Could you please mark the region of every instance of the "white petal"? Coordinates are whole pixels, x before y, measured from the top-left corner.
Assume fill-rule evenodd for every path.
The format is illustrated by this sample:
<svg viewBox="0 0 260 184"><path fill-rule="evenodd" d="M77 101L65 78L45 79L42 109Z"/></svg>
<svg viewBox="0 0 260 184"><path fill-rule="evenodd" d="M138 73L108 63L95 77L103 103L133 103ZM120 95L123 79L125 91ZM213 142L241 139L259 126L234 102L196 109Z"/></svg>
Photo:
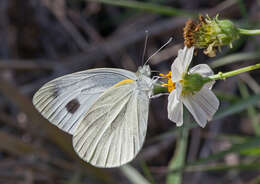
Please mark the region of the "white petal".
<svg viewBox="0 0 260 184"><path fill-rule="evenodd" d="M210 67L206 64L201 64L197 65L193 67L188 71L191 73L198 73L205 77L209 76L214 75L214 73Z"/></svg>
<svg viewBox="0 0 260 184"><path fill-rule="evenodd" d="M219 106L219 101L213 92L206 87L203 87L199 92L192 96L189 96L183 99L183 102L185 106L186 106L193 116L194 118L201 127L205 127L207 121L211 120L213 116L216 112Z"/></svg>
<svg viewBox="0 0 260 184"><path fill-rule="evenodd" d="M186 107L190 112L193 116L196 121L201 127L205 127L205 126L207 122L207 118L205 113L193 99L189 97L183 99L183 102Z"/></svg>
<svg viewBox="0 0 260 184"><path fill-rule="evenodd" d="M214 114L215 114L219 107L219 101L215 94L209 89L208 90L205 86L193 97L199 102L200 102L201 107L204 107L204 111L205 111L208 117L208 120L211 120Z"/></svg>
<svg viewBox="0 0 260 184"><path fill-rule="evenodd" d="M171 92L168 98L168 119L169 119L174 122L175 122L177 126L181 126L183 123L183 105L180 99L181 87L180 89L179 86L176 89Z"/></svg>
<svg viewBox="0 0 260 184"><path fill-rule="evenodd" d="M202 75L203 77L207 77L213 75L214 75L214 73L210 67L208 65L204 64L200 64L195 66L189 70L189 73L198 73ZM204 85L208 87L207 88L211 89L213 86L215 82L216 81L211 81L213 82L210 82Z"/></svg>
<svg viewBox="0 0 260 184"><path fill-rule="evenodd" d="M171 67L172 77L172 81L175 82L181 80L182 76L182 74L187 72L189 66L193 56L194 47L188 48L185 45L184 49L180 49L178 52L178 56L177 57L174 61Z"/></svg>

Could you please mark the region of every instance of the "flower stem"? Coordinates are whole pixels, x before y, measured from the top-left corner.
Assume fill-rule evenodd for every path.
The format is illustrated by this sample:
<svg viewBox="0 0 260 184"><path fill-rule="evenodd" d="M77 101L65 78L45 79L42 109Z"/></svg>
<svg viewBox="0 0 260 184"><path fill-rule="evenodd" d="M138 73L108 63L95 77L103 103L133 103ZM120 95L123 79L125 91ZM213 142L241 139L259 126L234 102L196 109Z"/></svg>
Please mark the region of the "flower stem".
<svg viewBox="0 0 260 184"><path fill-rule="evenodd" d="M252 30L238 28L238 30L240 34L249 35L259 35L260 33L260 29Z"/></svg>
<svg viewBox="0 0 260 184"><path fill-rule="evenodd" d="M185 127L181 127L181 132L179 132L180 134L178 138L178 140L173 158L170 160L168 168L170 170L172 170L184 167L185 162L185 158L187 150L188 139L189 131L190 130ZM181 184L182 182L182 172L169 172L166 181L167 184Z"/></svg>
<svg viewBox="0 0 260 184"><path fill-rule="evenodd" d="M242 73L257 69L259 69L260 67L260 63L256 64L251 66L245 67L232 71L224 73L220 72L218 74L210 76L208 77L212 80L219 80L219 79L223 80L229 77L231 77L239 74Z"/></svg>

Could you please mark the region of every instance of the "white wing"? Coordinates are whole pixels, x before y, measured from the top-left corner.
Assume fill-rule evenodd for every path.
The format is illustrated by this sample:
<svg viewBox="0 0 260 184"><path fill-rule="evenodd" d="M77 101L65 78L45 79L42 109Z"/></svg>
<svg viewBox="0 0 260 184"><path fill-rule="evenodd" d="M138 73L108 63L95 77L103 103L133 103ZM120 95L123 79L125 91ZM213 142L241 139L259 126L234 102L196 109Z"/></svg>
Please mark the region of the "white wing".
<svg viewBox="0 0 260 184"><path fill-rule="evenodd" d="M148 91L138 90L136 82L125 84L110 88L102 94L89 110L85 117L74 132L73 139L73 146L78 155L84 160L97 167L117 167L131 161L137 154L140 150L143 144L146 135L149 103Z"/></svg>
<svg viewBox="0 0 260 184"><path fill-rule="evenodd" d="M36 93L33 98L33 103L37 110L47 119L52 123L68 133L73 134L77 125L83 118L89 108L106 89L112 86L122 80L129 79L129 78L135 81L136 77L135 73L126 70L109 68L102 68L98 69L95 69L69 74L53 80L47 83L39 89Z"/></svg>

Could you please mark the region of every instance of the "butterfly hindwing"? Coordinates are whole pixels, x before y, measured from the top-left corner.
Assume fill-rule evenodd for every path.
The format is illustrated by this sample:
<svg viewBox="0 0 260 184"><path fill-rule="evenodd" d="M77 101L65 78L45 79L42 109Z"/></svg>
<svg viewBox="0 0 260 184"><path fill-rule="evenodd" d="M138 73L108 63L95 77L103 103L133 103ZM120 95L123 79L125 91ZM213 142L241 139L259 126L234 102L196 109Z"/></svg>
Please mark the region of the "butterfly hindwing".
<svg viewBox="0 0 260 184"><path fill-rule="evenodd" d="M148 92L139 89L135 80L131 83L128 83L113 87L105 91L90 108L85 117L75 131L73 138L73 145L75 150L81 158L95 166L102 167L116 167L124 164L132 160L140 150L143 144L145 138L147 126L149 99Z"/></svg>

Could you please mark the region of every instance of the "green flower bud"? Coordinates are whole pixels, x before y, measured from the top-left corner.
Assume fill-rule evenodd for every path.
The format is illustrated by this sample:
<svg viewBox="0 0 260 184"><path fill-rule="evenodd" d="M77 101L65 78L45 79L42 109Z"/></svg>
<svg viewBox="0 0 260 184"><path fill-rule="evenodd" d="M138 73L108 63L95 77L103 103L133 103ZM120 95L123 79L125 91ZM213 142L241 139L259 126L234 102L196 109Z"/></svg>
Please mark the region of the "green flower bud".
<svg viewBox="0 0 260 184"><path fill-rule="evenodd" d="M216 17L212 19L208 16L205 18L201 16L200 15L199 22L200 23L195 23L194 21L190 20L187 21L184 29L184 33L185 45L190 48L190 47L194 46L196 48L204 48L204 54L209 55L207 56L212 57L216 56L217 47L220 49L221 46L228 45L232 48L232 42L235 40L239 39L239 29L229 20L219 20L217 15Z"/></svg>
<svg viewBox="0 0 260 184"><path fill-rule="evenodd" d="M201 76L201 75L197 73L191 74L186 73L187 74L184 74L182 82L181 80L182 88L182 96L190 95L194 95L197 91L198 93L204 85L205 84L213 80L209 79L211 78Z"/></svg>

